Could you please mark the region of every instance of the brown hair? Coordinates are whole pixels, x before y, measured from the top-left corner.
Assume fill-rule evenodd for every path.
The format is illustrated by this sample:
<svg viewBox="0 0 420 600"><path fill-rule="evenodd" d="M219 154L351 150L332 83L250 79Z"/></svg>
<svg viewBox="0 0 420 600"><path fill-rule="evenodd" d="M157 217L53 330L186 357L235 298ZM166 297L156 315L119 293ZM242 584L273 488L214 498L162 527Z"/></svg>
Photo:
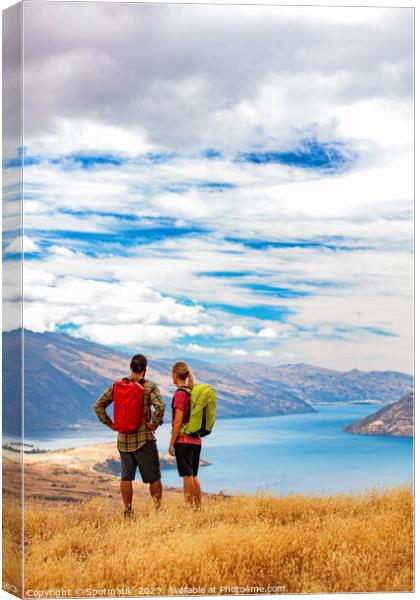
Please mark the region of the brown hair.
<svg viewBox="0 0 420 600"><path fill-rule="evenodd" d="M185 383L187 380L187 386L192 388L195 384L193 376L188 365L184 362L179 361L174 364L172 368L172 372L180 379Z"/></svg>
<svg viewBox="0 0 420 600"><path fill-rule="evenodd" d="M130 368L133 373L140 373L145 372L145 371L147 367L147 359L144 355L140 354L137 354L132 357L130 364Z"/></svg>

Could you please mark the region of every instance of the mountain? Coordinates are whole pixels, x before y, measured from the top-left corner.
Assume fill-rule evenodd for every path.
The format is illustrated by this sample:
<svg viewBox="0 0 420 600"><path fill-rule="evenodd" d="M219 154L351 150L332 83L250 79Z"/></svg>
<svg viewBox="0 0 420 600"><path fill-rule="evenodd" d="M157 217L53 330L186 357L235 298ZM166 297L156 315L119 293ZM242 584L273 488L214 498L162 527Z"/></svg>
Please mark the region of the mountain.
<svg viewBox="0 0 420 600"><path fill-rule="evenodd" d="M388 435L404 437L413 437L414 425L414 395L411 391L398 401L394 402L357 422L351 424L344 429L344 431L360 434L373 435Z"/></svg>
<svg viewBox="0 0 420 600"><path fill-rule="evenodd" d="M412 389L412 376L392 371L375 371L367 372L355 370L341 372L300 363L270 367L262 364L247 362L229 365L218 365L194 359L187 359L198 381L205 381L215 386L218 394L218 417L250 417L315 412L317 404L333 402L357 402L372 399L391 401ZM25 331L24 359L25 363L25 434L82 423L95 421L96 417L92 409L94 403L111 381L118 379L128 372L129 356L110 348L65 335ZM17 433L19 429L19 390L20 331L3 333L3 387L4 401L3 418L4 428L7 433ZM170 418L168 409L173 392L173 385L170 374L173 360L151 360L147 376L158 383L168 406L166 420Z"/></svg>
<svg viewBox="0 0 420 600"><path fill-rule="evenodd" d="M127 374L130 357L107 347L92 343L82 339L51 333L36 333L25 330L24 365L25 414L24 419L26 434L98 420L91 407L111 382ZM230 373L229 369L194 360L194 372L197 379L215 385L218 393L218 414L219 418L230 417L272 415L295 413L316 412L312 406L286 388L270 386L255 388L255 382L250 386L238 376ZM20 359L20 331L3 333L3 394L4 400L3 425L6 433L18 434L20 421L19 400L20 392L18 368ZM167 403L167 421L170 417L170 403L174 388L171 377L172 360L155 360L148 369L147 377L157 382Z"/></svg>
<svg viewBox="0 0 420 600"><path fill-rule="evenodd" d="M244 363L229 367L232 373L241 373L243 377L250 379L249 374L253 378L269 383L287 385L290 391L297 394L314 406L319 405L336 403L341 404L369 401L373 404L375 400L382 402L394 401L413 389L413 380L412 376L395 371L380 371L376 370L368 371L353 369L346 371L338 371L303 363L288 363L272 367L257 363L247 363L246 373L244 370Z"/></svg>

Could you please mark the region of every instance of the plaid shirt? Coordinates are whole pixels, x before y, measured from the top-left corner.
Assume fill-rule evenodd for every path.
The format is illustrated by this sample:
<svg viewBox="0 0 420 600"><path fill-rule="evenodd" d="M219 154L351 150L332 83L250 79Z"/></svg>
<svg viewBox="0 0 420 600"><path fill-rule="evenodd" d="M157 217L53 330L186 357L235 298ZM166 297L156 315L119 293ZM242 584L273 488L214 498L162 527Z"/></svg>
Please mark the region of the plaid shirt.
<svg viewBox="0 0 420 600"><path fill-rule="evenodd" d="M125 434L118 432L117 445L118 450L125 452L134 452L150 440L156 440L154 433L147 426L148 423L158 426L162 424L165 409L165 405L158 387L155 383L142 379L139 382L145 387L144 404L144 421L136 432ZM110 405L113 401L113 393L115 382L107 388L102 396L98 399L93 408L100 421L112 429L113 429L113 423L106 411L106 407ZM151 406L153 406L153 414L151 414Z"/></svg>

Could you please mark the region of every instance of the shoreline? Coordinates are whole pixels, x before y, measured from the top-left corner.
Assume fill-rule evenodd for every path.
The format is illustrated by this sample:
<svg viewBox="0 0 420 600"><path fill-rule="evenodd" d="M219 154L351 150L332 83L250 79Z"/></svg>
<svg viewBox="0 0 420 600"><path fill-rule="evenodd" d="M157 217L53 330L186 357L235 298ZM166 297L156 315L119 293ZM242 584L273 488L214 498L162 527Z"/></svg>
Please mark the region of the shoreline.
<svg viewBox="0 0 420 600"><path fill-rule="evenodd" d="M96 497L119 498L120 458L115 441L106 443L90 444L74 448L66 448L54 450L44 450L28 446L23 453L24 475L24 491L25 499L30 498L49 501L60 501L74 502ZM3 466L4 490L6 494L17 496L22 493L21 460L22 454L19 450L11 448L3 445ZM167 454L160 454L161 470L176 469L175 458ZM141 496L149 496L149 486L136 479L134 484ZM183 492L181 488L165 487L166 492L179 494ZM200 460L201 466L209 466L209 462Z"/></svg>

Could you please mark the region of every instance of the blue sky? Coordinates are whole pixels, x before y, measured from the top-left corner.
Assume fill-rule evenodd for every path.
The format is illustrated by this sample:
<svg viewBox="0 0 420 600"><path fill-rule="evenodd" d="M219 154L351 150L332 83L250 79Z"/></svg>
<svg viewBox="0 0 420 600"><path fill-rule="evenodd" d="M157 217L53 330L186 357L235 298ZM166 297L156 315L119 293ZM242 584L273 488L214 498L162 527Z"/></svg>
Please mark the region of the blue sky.
<svg viewBox="0 0 420 600"><path fill-rule="evenodd" d="M338 369L390 369L412 372L412 235L413 203L412 176L412 11L408 9L315 9L294 7L29 3L25 4L25 149L7 143L4 159L7 206L3 244L9 266L25 248L25 325L32 330L64 332L108 345L147 352L152 356L195 356L214 361L305 362ZM21 155L25 162L25 229L23 239L17 227L18 196L12 182ZM16 327L12 317L3 327ZM5 77L13 76L6 63Z"/></svg>

